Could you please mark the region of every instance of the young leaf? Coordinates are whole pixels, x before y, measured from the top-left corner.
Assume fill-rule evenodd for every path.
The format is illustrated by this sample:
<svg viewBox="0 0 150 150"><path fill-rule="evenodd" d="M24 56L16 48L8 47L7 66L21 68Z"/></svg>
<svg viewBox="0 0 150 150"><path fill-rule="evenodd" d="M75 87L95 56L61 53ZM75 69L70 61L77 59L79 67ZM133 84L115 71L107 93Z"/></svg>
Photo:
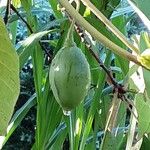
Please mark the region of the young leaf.
<svg viewBox="0 0 150 150"><path fill-rule="evenodd" d="M4 24L2 20L2 18L0 18L0 135L4 135L6 132L7 127L10 119L12 115L16 101L18 97L19 91L19 60L15 50L10 40L6 29Z"/></svg>

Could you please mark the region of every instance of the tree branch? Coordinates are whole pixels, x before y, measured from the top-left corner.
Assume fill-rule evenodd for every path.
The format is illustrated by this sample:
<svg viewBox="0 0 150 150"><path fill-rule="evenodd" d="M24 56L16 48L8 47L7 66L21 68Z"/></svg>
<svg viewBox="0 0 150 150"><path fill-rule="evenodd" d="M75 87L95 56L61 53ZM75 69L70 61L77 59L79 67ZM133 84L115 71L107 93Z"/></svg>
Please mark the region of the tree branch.
<svg viewBox="0 0 150 150"><path fill-rule="evenodd" d="M7 0L7 6L4 18L4 21L5 25L8 23L8 19L10 14L10 8L11 0Z"/></svg>
<svg viewBox="0 0 150 150"><path fill-rule="evenodd" d="M67 0L59 0L60 4L65 8L68 13L75 21L76 22L91 34L91 36L92 36L97 40L103 44L111 50L116 54L127 59L127 60L132 61L137 64L141 66L143 65L138 61L136 56L134 56L130 53L124 49L114 43L106 37L103 35L90 24L79 14Z"/></svg>
<svg viewBox="0 0 150 150"><path fill-rule="evenodd" d="M11 4L10 6L11 8L16 14L25 24L29 30L31 34L34 33L32 29L28 23L19 13L15 7ZM47 55L47 57L48 55L51 61L52 57L47 50L42 44L39 40L39 43L42 49L44 50Z"/></svg>
<svg viewBox="0 0 150 150"><path fill-rule="evenodd" d="M93 47L93 45L91 41L84 31L81 27L77 26L77 31L79 35L86 45L88 49L91 54L95 59L103 70L105 71L107 75L110 79L110 80L113 85L115 89L117 89L120 94L122 94L126 93L125 89L124 89L123 85L119 84L113 77L109 69L107 69L107 68L104 64L95 53L92 47Z"/></svg>

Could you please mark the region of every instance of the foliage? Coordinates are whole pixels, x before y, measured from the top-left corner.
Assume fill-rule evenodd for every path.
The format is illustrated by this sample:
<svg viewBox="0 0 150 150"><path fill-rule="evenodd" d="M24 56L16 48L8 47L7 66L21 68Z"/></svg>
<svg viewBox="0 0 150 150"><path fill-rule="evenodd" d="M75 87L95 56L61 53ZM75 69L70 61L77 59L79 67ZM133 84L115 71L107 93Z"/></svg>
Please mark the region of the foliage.
<svg viewBox="0 0 150 150"><path fill-rule="evenodd" d="M6 134L6 129L8 125L10 119L12 115L14 108L19 92L19 64L18 55L17 55L15 50L10 41L9 38L6 28L3 22L2 18L0 18L0 54L1 52L0 59L0 86L1 84L0 89L1 93L0 98L0 116L1 120L0 129L0 135L2 135ZM8 60L6 59L7 57L8 59ZM7 109L4 109L5 108Z"/></svg>
<svg viewBox="0 0 150 150"><path fill-rule="evenodd" d="M76 0L69 4L68 0L55 0L43 1L21 0L13 0L10 6L11 14L8 6L5 12L5 6L0 8L0 13L4 20L5 24L0 20L0 80L5 81L14 93L9 96L9 90L2 84L0 84L0 92L2 93L0 97L0 118L4 118L7 114L7 122L1 119L0 129L5 128L0 132L4 136L2 142L3 149L31 149L35 150L60 149L82 150L101 149L117 149L143 149L149 146L150 120L148 117L150 114L150 96L149 63L150 65L149 54L150 39L147 30L149 27L149 10L144 8L149 5L148 0L141 1L135 0L134 2L122 0L103 0L99 1L95 0L90 1L82 0L78 1ZM90 67L92 81L87 95L84 100L72 111L69 117L64 115L62 110L56 101L51 89L49 82L49 69L52 60L58 51L63 47L72 19L76 22L75 27L74 39L77 45L82 51L87 59ZM18 73L20 70L20 86L21 84L20 95L16 104L16 101L19 89ZM13 78L16 82L15 86L12 86L9 78ZM13 69L12 73L5 73L6 68ZM2 55L4 50L9 52L7 57ZM6 27L8 30L11 40L7 36ZM133 22L138 18L140 24ZM7 134L5 134L7 124L10 119L7 129ZM13 108L15 108L14 114L12 115ZM139 30L134 30L140 26ZM8 101L3 99L8 97ZM4 104L9 102L9 106ZM143 18L146 18L146 24ZM18 144L21 140L22 144Z"/></svg>

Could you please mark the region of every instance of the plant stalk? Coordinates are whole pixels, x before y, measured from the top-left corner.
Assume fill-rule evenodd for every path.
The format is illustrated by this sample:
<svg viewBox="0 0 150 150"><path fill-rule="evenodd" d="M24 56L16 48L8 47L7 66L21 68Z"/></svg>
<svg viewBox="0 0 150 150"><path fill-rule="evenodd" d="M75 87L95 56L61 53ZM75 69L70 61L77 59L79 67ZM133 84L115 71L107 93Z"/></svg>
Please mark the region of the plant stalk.
<svg viewBox="0 0 150 150"><path fill-rule="evenodd" d="M143 65L137 60L136 56L134 56L130 53L124 49L115 44L106 37L103 35L90 24L81 16L67 0L59 0L60 4L64 7L65 7L66 10L69 14L75 21L76 22L80 25L84 27L85 29L86 30L96 39L107 47L111 50L116 54L125 58L130 61L132 61L137 64L141 66Z"/></svg>

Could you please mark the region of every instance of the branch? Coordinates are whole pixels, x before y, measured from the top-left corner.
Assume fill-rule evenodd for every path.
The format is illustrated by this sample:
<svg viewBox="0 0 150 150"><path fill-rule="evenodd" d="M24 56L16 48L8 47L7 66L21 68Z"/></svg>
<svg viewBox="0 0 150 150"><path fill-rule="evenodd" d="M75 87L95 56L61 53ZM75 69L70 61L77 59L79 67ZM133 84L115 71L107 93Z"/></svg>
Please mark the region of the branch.
<svg viewBox="0 0 150 150"><path fill-rule="evenodd" d="M27 22L19 13L15 7L11 4L10 6L11 8L16 14L25 24L29 30L32 35L33 31L29 24Z"/></svg>
<svg viewBox="0 0 150 150"><path fill-rule="evenodd" d="M124 49L115 44L106 37L103 35L90 24L77 12L76 11L72 6L67 0L59 0L60 4L64 7L65 7L66 10L73 19L74 17L75 22L76 22L81 26L85 28L85 30L86 30L96 39L107 47L114 52L114 53L127 59L130 61L132 61L137 64L141 66L143 65L138 61L136 56L134 56L130 53Z"/></svg>
<svg viewBox="0 0 150 150"><path fill-rule="evenodd" d="M4 20L5 26L8 22L8 18L10 14L10 8L11 0L7 0L7 6L4 18Z"/></svg>
<svg viewBox="0 0 150 150"><path fill-rule="evenodd" d="M81 0L83 4L87 7L101 20L108 28L109 29L113 32L115 36L116 36L128 47L133 51L135 51L138 55L139 51L133 44L129 42L123 34L110 22L98 9L89 1L85 0Z"/></svg>
<svg viewBox="0 0 150 150"><path fill-rule="evenodd" d="M88 36L81 28L82 27L77 26L77 31L79 35L84 42L92 56L93 56L100 66L106 73L114 87L114 89L117 89L120 94L122 94L126 93L126 92L123 86L116 81L113 77L109 69L107 69L107 68L104 64L95 53L93 49L93 45L91 41Z"/></svg>

